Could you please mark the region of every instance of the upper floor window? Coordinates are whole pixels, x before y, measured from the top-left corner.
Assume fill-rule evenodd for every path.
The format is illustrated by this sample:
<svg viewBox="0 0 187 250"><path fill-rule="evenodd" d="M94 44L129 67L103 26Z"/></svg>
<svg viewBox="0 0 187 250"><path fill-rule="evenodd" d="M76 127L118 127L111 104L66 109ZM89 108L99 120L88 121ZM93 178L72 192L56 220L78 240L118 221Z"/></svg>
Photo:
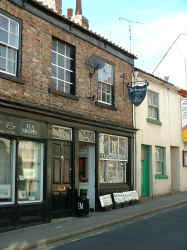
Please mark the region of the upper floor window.
<svg viewBox="0 0 187 250"><path fill-rule="evenodd" d="M18 56L20 40L20 29L19 25L20 26L19 22L12 18L1 13L0 14L0 72L16 76L18 70L17 69L18 63L17 65L18 60Z"/></svg>
<svg viewBox="0 0 187 250"><path fill-rule="evenodd" d="M104 65L104 67L98 70L98 101L105 104L112 105L113 103L113 97L114 95L113 90L114 92L113 87L114 83L113 82L113 66L105 62Z"/></svg>
<svg viewBox="0 0 187 250"><path fill-rule="evenodd" d="M155 120L159 120L159 97L157 93L150 91L148 91L148 118Z"/></svg>
<svg viewBox="0 0 187 250"><path fill-rule="evenodd" d="M52 69L51 72L52 88L60 92L68 94L76 94L74 93L75 87L75 48L72 46L64 42L60 41L56 39L52 39L52 46L51 65Z"/></svg>

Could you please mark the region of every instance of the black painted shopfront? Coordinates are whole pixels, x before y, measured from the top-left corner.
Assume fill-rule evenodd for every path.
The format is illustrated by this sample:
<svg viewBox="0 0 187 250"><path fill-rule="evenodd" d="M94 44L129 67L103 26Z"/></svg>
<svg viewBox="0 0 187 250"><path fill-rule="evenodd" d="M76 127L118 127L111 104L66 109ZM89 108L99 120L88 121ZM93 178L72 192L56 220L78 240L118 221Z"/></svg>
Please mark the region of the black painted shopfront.
<svg viewBox="0 0 187 250"><path fill-rule="evenodd" d="M8 229L18 225L27 223L29 221L35 222L43 219L46 213L45 199L45 195L44 191L46 184L44 176L46 175L45 159L46 149L47 127L46 123L38 122L33 120L20 118L1 114L0 117L0 219L0 229L7 227Z"/></svg>
<svg viewBox="0 0 187 250"><path fill-rule="evenodd" d="M68 115L62 117L61 113L56 113L54 118L52 110L39 110L32 107L25 107L21 110L16 109L11 104L11 108L7 106L0 115L0 227L0 231L4 231L10 229L33 223L49 222L52 218L57 217L71 216L76 214L76 201L78 196L84 193L89 200L90 209L95 210L100 209L99 196L105 194L111 194L114 192L126 191L133 187L133 178L134 138L135 130L132 128L118 127L118 125L101 121L90 120L80 116Z"/></svg>

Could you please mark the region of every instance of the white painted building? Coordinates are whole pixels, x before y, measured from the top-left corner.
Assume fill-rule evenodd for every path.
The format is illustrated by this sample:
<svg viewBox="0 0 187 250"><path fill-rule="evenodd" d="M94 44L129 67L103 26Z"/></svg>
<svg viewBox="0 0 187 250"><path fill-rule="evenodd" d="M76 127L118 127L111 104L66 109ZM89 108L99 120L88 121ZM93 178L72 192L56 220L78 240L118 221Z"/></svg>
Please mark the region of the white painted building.
<svg viewBox="0 0 187 250"><path fill-rule="evenodd" d="M144 197L154 196L166 194L175 191L183 190L184 183L182 170L182 151L181 128L180 96L178 94L178 88L168 82L143 71L137 70L138 74L136 80L143 81L147 80L149 83L147 94L144 100L140 106L134 107L134 119L135 127L138 129L136 137L136 179L135 181L139 196Z"/></svg>
<svg viewBox="0 0 187 250"><path fill-rule="evenodd" d="M187 52L186 48L187 40L187 34L179 34L175 40L168 49L164 55L158 63L153 71L153 74L163 79L168 79L169 81L177 86L182 89L187 90Z"/></svg>

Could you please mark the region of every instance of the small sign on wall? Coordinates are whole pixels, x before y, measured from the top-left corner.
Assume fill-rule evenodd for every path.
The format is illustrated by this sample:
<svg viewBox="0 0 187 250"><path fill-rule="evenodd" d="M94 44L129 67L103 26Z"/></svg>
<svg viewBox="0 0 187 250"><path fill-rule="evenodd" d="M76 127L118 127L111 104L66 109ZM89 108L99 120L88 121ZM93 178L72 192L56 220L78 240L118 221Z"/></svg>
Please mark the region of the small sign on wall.
<svg viewBox="0 0 187 250"><path fill-rule="evenodd" d="M107 195L100 196L99 198L101 205L101 207L104 207L102 208L107 207L113 205L111 194L107 194Z"/></svg>

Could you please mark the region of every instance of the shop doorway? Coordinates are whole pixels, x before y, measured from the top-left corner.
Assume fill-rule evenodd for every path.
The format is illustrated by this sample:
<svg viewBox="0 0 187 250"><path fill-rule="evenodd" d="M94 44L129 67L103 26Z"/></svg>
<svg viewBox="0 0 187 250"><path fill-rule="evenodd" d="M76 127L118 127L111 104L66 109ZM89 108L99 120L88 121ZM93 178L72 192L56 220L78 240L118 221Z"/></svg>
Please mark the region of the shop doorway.
<svg viewBox="0 0 187 250"><path fill-rule="evenodd" d="M90 209L95 210L95 145L93 144L82 142L80 142L79 145L79 195L84 194L82 195L86 195L89 200Z"/></svg>
<svg viewBox="0 0 187 250"><path fill-rule="evenodd" d="M171 188L173 192L179 191L180 182L179 177L180 179L179 175L180 171L179 172L180 166L180 157L179 148L177 147L170 147L170 153L171 169Z"/></svg>
<svg viewBox="0 0 187 250"><path fill-rule="evenodd" d="M148 197L150 194L150 170L149 166L150 158L149 160L150 154L150 150L149 146L143 145L141 147L141 196L144 197Z"/></svg>
<svg viewBox="0 0 187 250"><path fill-rule="evenodd" d="M71 150L72 152L71 142L65 142L58 141L53 143L52 144L52 214L54 217L59 216L67 216L67 215L72 213L73 206L72 189L72 178L71 157Z"/></svg>

